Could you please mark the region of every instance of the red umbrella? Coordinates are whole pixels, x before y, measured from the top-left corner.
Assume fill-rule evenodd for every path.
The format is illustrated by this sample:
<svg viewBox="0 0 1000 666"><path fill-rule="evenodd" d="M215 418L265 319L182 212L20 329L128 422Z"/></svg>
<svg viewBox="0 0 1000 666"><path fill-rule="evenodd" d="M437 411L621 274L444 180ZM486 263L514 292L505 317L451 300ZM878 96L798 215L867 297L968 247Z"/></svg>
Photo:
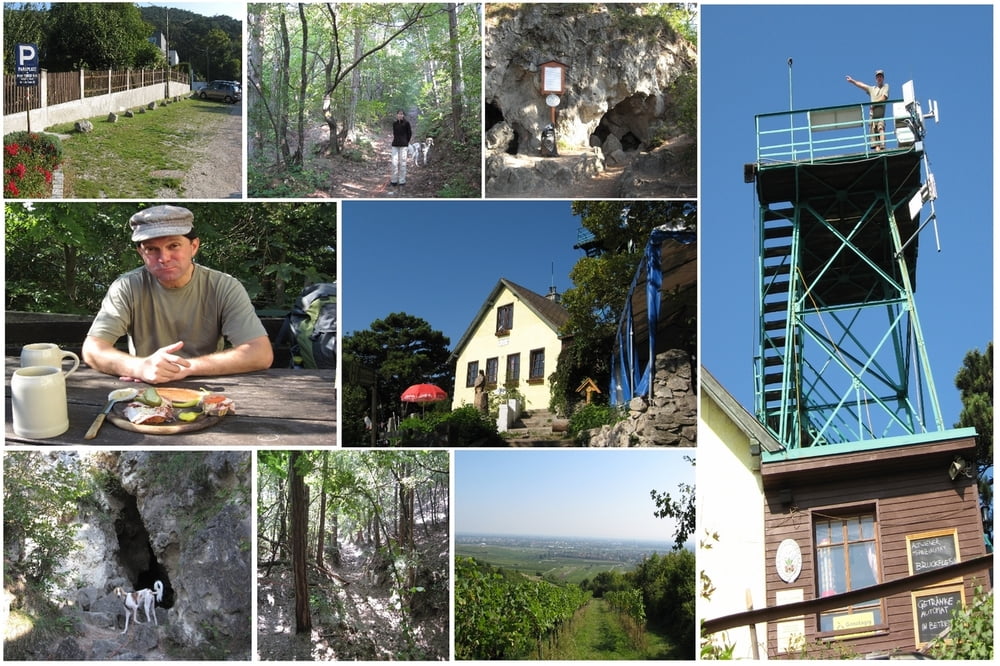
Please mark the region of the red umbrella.
<svg viewBox="0 0 1000 666"><path fill-rule="evenodd" d="M437 402L447 399L447 395L445 391L435 385L426 383L412 385L401 394L401 401L418 403Z"/></svg>

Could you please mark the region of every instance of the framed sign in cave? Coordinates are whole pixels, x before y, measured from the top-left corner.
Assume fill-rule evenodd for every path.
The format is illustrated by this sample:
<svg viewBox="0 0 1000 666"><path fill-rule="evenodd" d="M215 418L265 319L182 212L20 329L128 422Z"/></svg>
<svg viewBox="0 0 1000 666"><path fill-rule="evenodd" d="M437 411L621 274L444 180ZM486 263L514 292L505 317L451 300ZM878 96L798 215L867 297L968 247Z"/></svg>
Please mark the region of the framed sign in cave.
<svg viewBox="0 0 1000 666"><path fill-rule="evenodd" d="M541 73L541 91L543 95L552 94L560 95L564 93L565 89L565 71L569 66L565 64L557 61L549 61L538 66Z"/></svg>

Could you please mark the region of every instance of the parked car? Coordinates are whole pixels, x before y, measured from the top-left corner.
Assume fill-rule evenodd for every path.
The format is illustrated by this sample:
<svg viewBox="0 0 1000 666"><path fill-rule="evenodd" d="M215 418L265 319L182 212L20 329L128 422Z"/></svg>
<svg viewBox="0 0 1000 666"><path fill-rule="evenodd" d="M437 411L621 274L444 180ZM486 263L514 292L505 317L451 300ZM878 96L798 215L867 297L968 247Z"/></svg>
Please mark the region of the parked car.
<svg viewBox="0 0 1000 666"><path fill-rule="evenodd" d="M210 85L217 84L229 84L235 87L238 91L242 92L242 82L238 81L228 80L215 80L210 83Z"/></svg>
<svg viewBox="0 0 1000 666"><path fill-rule="evenodd" d="M213 81L207 86L203 88L198 92L201 99L212 99L234 104L240 101L242 97L241 90L230 82L224 81Z"/></svg>

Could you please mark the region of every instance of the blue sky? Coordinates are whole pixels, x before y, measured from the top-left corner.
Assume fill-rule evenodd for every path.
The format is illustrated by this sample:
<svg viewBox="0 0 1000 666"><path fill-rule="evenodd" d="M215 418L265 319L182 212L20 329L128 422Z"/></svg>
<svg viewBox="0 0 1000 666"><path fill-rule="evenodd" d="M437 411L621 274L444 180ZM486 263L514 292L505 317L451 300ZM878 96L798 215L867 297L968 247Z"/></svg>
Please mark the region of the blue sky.
<svg viewBox="0 0 1000 666"><path fill-rule="evenodd" d="M694 484L695 467L683 459L685 455L695 457L695 450L652 450L567 449L561 450L455 451L455 534L500 534L575 537L616 538L673 542L676 527L672 520L652 517L656 508L649 491L668 492L675 498L679 497L678 484Z"/></svg>
<svg viewBox="0 0 1000 666"><path fill-rule="evenodd" d="M570 201L409 201L402 202L384 201L343 201L341 245L342 332L346 334L369 328L373 321L399 311L422 318L450 338L451 349L458 341L501 276L544 296L553 282L560 293L572 286L568 274L583 252L573 249L581 220L570 213Z"/></svg>
<svg viewBox="0 0 1000 666"><path fill-rule="evenodd" d="M885 69L891 100L901 97L901 83L913 79L917 98L926 109L928 98L938 101L940 122L930 121L925 146L937 184L936 210L942 251L938 254L930 227L920 237L916 299L946 428L956 422L962 406L953 380L967 350L984 349L993 336L993 101L992 6L899 6L737 6L703 5L701 19L701 205L701 362L752 413L757 291L755 286L757 205L753 185L743 183L742 166L755 160L754 114L789 110L789 58L792 58L792 97L795 110L864 102L865 94L845 81L845 75L873 84L875 69Z"/></svg>

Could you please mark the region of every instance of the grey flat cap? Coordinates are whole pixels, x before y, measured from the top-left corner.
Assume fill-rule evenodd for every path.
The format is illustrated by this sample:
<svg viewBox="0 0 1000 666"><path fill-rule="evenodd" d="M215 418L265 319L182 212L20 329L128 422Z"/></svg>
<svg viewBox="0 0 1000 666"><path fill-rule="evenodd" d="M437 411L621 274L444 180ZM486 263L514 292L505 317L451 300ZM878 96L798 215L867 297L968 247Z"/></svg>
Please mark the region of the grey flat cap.
<svg viewBox="0 0 1000 666"><path fill-rule="evenodd" d="M161 205L148 208L138 212L131 217L129 223L132 230L131 242L139 242L159 237L181 235L185 235L191 232L193 228L193 213L186 208L170 205Z"/></svg>

